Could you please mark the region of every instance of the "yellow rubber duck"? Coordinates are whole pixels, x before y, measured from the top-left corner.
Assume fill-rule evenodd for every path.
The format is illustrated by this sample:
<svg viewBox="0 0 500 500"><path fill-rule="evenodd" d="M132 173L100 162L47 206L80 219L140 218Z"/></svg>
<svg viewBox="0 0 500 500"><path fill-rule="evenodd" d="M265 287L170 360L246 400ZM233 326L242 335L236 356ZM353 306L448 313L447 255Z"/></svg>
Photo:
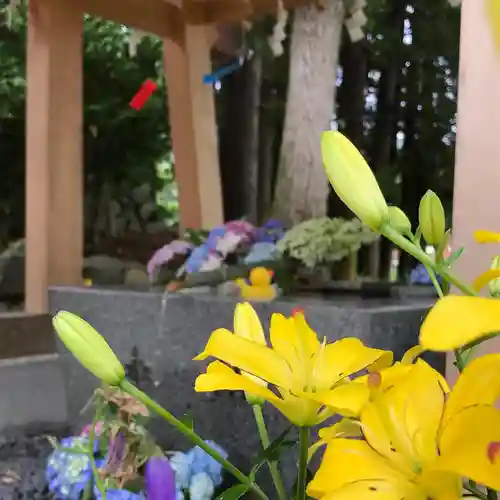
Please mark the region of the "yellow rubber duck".
<svg viewBox="0 0 500 500"><path fill-rule="evenodd" d="M274 272L263 267L256 267L250 271L249 280L250 284L249 285L245 279L237 279L236 283L240 290L240 295L242 299L252 301L270 301L274 299L277 294L275 286L272 283Z"/></svg>

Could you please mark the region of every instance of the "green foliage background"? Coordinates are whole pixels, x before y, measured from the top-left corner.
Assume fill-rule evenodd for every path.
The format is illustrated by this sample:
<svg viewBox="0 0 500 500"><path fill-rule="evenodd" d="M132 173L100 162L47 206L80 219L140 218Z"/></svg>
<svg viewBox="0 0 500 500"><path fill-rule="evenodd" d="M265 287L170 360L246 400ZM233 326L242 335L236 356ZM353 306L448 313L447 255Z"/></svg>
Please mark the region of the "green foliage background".
<svg viewBox="0 0 500 500"><path fill-rule="evenodd" d="M83 28L84 38L84 152L86 196L87 206L94 207L105 185L108 189L108 194L115 199L127 199L134 187L147 183L156 191L164 182L158 177L156 165L171 151L170 135L167 118L165 86L161 68L161 42L153 37L144 37L134 57L130 56L127 41L129 32L125 27L101 19L85 16ZM0 169L2 180L0 184L0 219L3 232L0 236L0 240L21 238L24 231L24 199L25 63L26 12L22 9L14 18L11 30L6 25L6 1L2 0L2 14L0 20ZM157 82L158 88L142 110L136 112L127 105L147 77ZM92 224L92 216L88 222Z"/></svg>

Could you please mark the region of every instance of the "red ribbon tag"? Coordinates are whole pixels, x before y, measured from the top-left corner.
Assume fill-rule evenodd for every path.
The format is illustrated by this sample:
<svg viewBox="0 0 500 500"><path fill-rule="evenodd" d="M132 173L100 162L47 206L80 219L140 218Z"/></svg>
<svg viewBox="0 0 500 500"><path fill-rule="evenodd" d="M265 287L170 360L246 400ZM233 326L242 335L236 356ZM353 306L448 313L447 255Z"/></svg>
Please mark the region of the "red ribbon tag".
<svg viewBox="0 0 500 500"><path fill-rule="evenodd" d="M132 108L138 111L144 106L146 102L152 94L157 88L157 84L151 80L147 79L141 86L139 90L132 99L129 104Z"/></svg>

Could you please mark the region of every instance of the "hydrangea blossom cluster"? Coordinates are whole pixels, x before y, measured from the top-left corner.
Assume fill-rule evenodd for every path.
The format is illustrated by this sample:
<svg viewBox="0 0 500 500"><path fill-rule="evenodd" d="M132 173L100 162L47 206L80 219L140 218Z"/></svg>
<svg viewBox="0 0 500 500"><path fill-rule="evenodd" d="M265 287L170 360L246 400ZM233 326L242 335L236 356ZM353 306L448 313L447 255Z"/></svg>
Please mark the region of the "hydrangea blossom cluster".
<svg viewBox="0 0 500 500"><path fill-rule="evenodd" d="M183 500L186 496L191 500L211 500L217 487L222 483L222 467L199 447L195 447L185 453L179 452L174 452L169 460L154 457L147 462L146 469L146 487L148 491L147 495L142 492L136 493L123 489L106 489L106 500L152 500ZM50 490L54 496L55 500L78 500L91 482L92 478L92 470L89 457L83 452L88 444L88 438L83 435L76 437L69 437L62 440L58 449L54 450L48 459L46 470L46 476ZM98 441L94 446L96 464L99 469L108 463L109 457L103 459L98 456ZM208 444L219 451L222 456L227 457L228 453L212 441L207 441ZM96 500L101 500L102 496L98 489L94 486L93 495ZM172 488L172 493L168 494L167 487L169 483ZM155 495L160 489L162 494Z"/></svg>
<svg viewBox="0 0 500 500"><path fill-rule="evenodd" d="M170 457L170 463L176 474L176 486L178 490L188 493L190 500L210 500L213 496L215 489L222 484L222 470L221 465L199 447L194 447L186 453L176 452ZM219 452L226 459L228 455L226 451L212 441L206 443Z"/></svg>
<svg viewBox="0 0 500 500"><path fill-rule="evenodd" d="M218 269L230 253L234 253L241 244L251 244L249 256L244 261L248 264L274 258L276 254L276 243L283 237L284 231L280 222L271 218L261 227L255 227L247 221L238 220L228 222L211 230L205 243L195 248L190 244L184 241L178 240L168 244L156 251L147 266L150 279L152 280L156 269L168 264L175 256L184 255L188 258L181 270L190 273Z"/></svg>

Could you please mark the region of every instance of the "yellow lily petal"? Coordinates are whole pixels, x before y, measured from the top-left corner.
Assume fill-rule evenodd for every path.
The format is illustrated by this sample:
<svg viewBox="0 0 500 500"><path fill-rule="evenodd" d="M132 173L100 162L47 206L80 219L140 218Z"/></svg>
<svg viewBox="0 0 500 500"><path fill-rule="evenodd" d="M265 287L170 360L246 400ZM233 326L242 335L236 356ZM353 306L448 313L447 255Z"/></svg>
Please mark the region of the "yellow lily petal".
<svg viewBox="0 0 500 500"><path fill-rule="evenodd" d="M461 374L452 390L446 403L443 419L442 428L444 428L454 416L465 408L476 405L494 405L500 394L500 354L488 354L476 359L469 363Z"/></svg>
<svg viewBox="0 0 500 500"><path fill-rule="evenodd" d="M474 238L476 242L481 244L494 243L499 243L500 241L500 233L495 232L487 230L479 230L474 232Z"/></svg>
<svg viewBox="0 0 500 500"><path fill-rule="evenodd" d="M413 364L416 358L422 354L423 350L423 349L420 345L416 345L406 351L401 360L401 364L405 365L409 365Z"/></svg>
<svg viewBox="0 0 500 500"><path fill-rule="evenodd" d="M500 6L498 0L486 0L486 12L491 28L494 42L497 52L500 52Z"/></svg>
<svg viewBox="0 0 500 500"><path fill-rule="evenodd" d="M290 318L287 318L281 314L276 313L272 315L270 323L270 341L273 348L288 364L295 379L305 380L307 367L302 361L300 354L299 342L295 325Z"/></svg>
<svg viewBox="0 0 500 500"><path fill-rule="evenodd" d="M440 470L446 470L471 479L476 482L500 491L500 440L500 412L491 406L484 405L468 408L454 416L444 430L440 440L440 449L441 455L437 461L434 468Z"/></svg>
<svg viewBox="0 0 500 500"><path fill-rule="evenodd" d="M357 500L372 499L383 500L420 499L424 500L426 496L418 496L418 490L406 477L391 467L390 463L374 451L366 442L358 440L338 438L328 444L319 469L307 488L307 494L313 498Z"/></svg>
<svg viewBox="0 0 500 500"><path fill-rule="evenodd" d="M228 366L218 361L214 361L208 365L206 373L199 375L195 382L195 392L210 392L222 390L239 390L244 391L254 396L257 396L269 401L276 401L280 400L270 390L260 384L255 382L247 377L236 373Z"/></svg>
<svg viewBox="0 0 500 500"><path fill-rule="evenodd" d="M437 446L436 442L444 406L444 393L434 370L427 363L414 365L410 373L405 377L399 380L393 388L382 394L380 398L364 407L361 414L361 421L366 439L378 452L393 461L397 462L402 469L412 469L415 463L429 462L437 457Z"/></svg>
<svg viewBox="0 0 500 500"><path fill-rule="evenodd" d="M393 356L392 352L375 349L365 346L362 341L356 338L345 338L326 345L321 353L321 358L316 366L315 381L316 387L320 389L327 389L342 379L368 367L370 371L375 367L380 368L389 366L392 362Z"/></svg>
<svg viewBox="0 0 500 500"><path fill-rule="evenodd" d="M218 329L213 332L210 337L205 349L201 354L194 358L196 360L203 360L209 357L215 357L233 366L258 377L263 380L276 385L287 388L291 382L291 374L290 369L285 360L278 355L275 351L267 347L237 336L225 329Z"/></svg>
<svg viewBox="0 0 500 500"><path fill-rule="evenodd" d="M240 303L236 305L234 316L234 333L239 336L260 344L263 345L267 345L263 328L260 320L254 308L248 303Z"/></svg>
<svg viewBox="0 0 500 500"><path fill-rule="evenodd" d="M335 412L341 415L349 417L354 417L358 416L362 408L369 400L370 396L370 392L367 385L351 382L336 386L332 390L318 396L318 399L325 405L335 410Z"/></svg>
<svg viewBox="0 0 500 500"><path fill-rule="evenodd" d="M418 477L417 482L427 493L427 499L452 500L462 499L462 495L463 489L461 476L455 473L441 470L424 469Z"/></svg>
<svg viewBox="0 0 500 500"><path fill-rule="evenodd" d="M297 312L293 313L291 319L296 329L296 334L304 359L310 359L317 352L320 346L320 342L319 342L316 334L307 323L304 313L298 310Z"/></svg>
<svg viewBox="0 0 500 500"><path fill-rule="evenodd" d="M420 343L424 349L443 352L458 348L500 331L500 302L496 299L478 297L458 296L449 295L439 300L430 311L424 321L420 331Z"/></svg>
<svg viewBox="0 0 500 500"><path fill-rule="evenodd" d="M326 442L330 441L336 438L343 437L361 437L361 427L359 422L348 418L342 418L341 420L331 426L320 429L318 432L319 437Z"/></svg>
<svg viewBox="0 0 500 500"><path fill-rule="evenodd" d="M427 500L423 491L420 491L410 485L410 483L404 485L399 483L395 484L382 481L372 480L364 480L344 486L340 489L330 493L321 498L321 500L402 500Z"/></svg>
<svg viewBox="0 0 500 500"><path fill-rule="evenodd" d="M308 453L308 462L319 448L338 438L362 437L361 427L359 422L348 418L343 418L331 426L323 428L318 431L319 440L310 447Z"/></svg>
<svg viewBox="0 0 500 500"><path fill-rule="evenodd" d="M478 292L482 290L482 289L492 281L500 277L500 269L491 269L486 271L477 277L471 286Z"/></svg>

